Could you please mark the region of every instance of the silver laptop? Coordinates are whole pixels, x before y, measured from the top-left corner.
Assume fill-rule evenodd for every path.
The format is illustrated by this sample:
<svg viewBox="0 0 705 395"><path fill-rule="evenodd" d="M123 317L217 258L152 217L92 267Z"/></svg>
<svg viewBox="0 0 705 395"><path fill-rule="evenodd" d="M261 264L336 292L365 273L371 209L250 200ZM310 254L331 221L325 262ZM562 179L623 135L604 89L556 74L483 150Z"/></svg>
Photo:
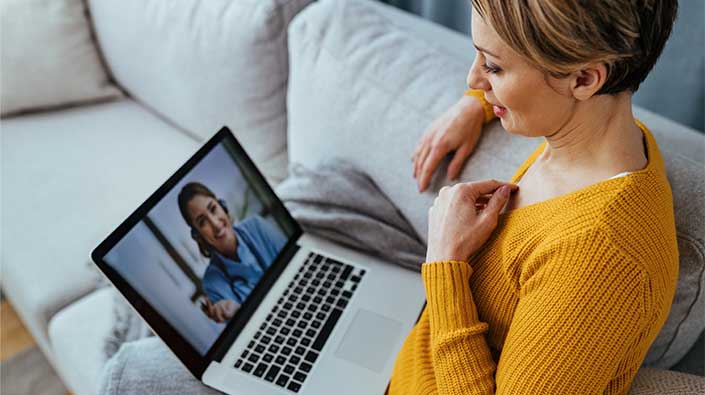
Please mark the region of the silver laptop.
<svg viewBox="0 0 705 395"><path fill-rule="evenodd" d="M229 130L224 127L211 139L92 252L93 261L192 374L206 385L229 394L360 394L383 393L388 383L397 354L423 308L425 295L419 274L303 232Z"/></svg>

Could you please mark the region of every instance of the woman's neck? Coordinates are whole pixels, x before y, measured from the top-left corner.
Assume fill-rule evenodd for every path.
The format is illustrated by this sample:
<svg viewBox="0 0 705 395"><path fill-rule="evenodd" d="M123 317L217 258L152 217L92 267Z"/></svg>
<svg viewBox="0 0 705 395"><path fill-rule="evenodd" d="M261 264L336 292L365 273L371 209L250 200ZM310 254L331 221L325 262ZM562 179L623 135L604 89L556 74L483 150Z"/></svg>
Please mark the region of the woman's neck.
<svg viewBox="0 0 705 395"><path fill-rule="evenodd" d="M547 144L545 151L535 160L542 168L563 171L573 169L587 171L599 178L625 171L634 171L644 168L647 162L642 142L643 134L635 123L631 109L631 93L621 93L617 95L601 95L577 104L572 117L556 133L545 137Z"/></svg>

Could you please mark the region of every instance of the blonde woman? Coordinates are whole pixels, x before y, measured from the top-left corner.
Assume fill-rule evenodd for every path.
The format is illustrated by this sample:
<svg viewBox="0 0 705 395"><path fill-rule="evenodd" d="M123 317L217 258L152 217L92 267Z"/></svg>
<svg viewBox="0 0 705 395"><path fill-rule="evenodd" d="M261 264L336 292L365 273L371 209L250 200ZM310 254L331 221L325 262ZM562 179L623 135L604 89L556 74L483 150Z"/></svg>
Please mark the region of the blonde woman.
<svg viewBox="0 0 705 395"><path fill-rule="evenodd" d="M423 191L442 157L455 150L448 176L455 177L477 141L483 123L497 116L507 132L528 137L543 136L544 141L517 171L510 183L491 181L463 183L441 189L429 213L428 251L422 270L428 304L397 357L388 394L626 394L650 346L667 317L677 282L678 260L672 197L658 146L646 126L633 119L631 98L656 61L671 31L677 8L676 0L472 0L472 37L478 53L466 79L471 91L426 131L413 155L414 173Z"/></svg>

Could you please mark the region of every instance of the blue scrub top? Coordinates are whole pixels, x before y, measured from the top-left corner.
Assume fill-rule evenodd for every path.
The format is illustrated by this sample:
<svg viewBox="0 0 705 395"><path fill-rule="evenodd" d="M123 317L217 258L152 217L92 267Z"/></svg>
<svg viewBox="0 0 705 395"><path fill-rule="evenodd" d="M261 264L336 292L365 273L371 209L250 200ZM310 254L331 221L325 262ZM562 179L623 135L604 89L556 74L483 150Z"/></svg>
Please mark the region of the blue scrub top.
<svg viewBox="0 0 705 395"><path fill-rule="evenodd" d="M211 259L203 277L203 289L212 303L222 300L234 300L241 305L262 277L264 271L270 266L287 241L281 231L260 216L252 216L233 226L238 241L237 254L239 261L225 257L215 250L211 250ZM221 266L227 270L228 276L221 270ZM217 264L216 260L221 261L222 265Z"/></svg>

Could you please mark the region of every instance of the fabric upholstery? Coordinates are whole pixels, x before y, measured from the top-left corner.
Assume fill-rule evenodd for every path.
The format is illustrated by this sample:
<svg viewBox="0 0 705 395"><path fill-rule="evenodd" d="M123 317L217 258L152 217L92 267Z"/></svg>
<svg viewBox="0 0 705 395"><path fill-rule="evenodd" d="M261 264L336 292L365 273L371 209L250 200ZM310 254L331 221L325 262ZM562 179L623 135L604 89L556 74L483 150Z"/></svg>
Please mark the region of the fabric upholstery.
<svg viewBox="0 0 705 395"><path fill-rule="evenodd" d="M85 5L83 0L3 0L0 4L0 39L1 46L0 100L2 116L20 112L108 99L120 96L119 90L108 82L108 77L101 62L90 32L89 22L85 14Z"/></svg>
<svg viewBox="0 0 705 395"><path fill-rule="evenodd" d="M219 394L219 392L204 385L194 378L178 360L158 338L148 338L127 344L109 361L104 370L98 395L135 395L139 394L166 395L179 393L204 395ZM688 395L700 393L705 389L705 378L674 372L655 369L641 369L637 374L629 393L635 395Z"/></svg>
<svg viewBox="0 0 705 395"><path fill-rule="evenodd" d="M418 139L430 123L462 95L469 61L415 36L387 12L388 8L369 1L352 0L348 1L321 1L305 10L290 26L290 82L288 95L289 117L289 160L313 167L318 162L335 158L349 161L368 173L381 189L400 209L425 241L427 228L427 212L438 190L445 184L446 161L440 166L427 193L419 194L412 176L411 155ZM705 288L705 207L701 198L705 187L705 172L700 163L677 154L682 146L693 157L698 156L698 146L703 146L703 137L673 123L656 122L650 126L659 144L669 148L662 151L673 192L681 260L679 286L668 321L654 343L645 361L646 365L668 368L677 362L694 343L704 327ZM460 181L492 178L507 180L541 140L509 135L497 121L486 126L479 144L461 174Z"/></svg>
<svg viewBox="0 0 705 395"><path fill-rule="evenodd" d="M286 166L286 116L285 99L288 70L286 29L291 18L312 0L208 0L162 0L146 2L139 0L89 0L97 37L108 65L118 83L132 96L201 140L208 138L224 125L229 126L267 177L277 180L284 179Z"/></svg>
<svg viewBox="0 0 705 395"><path fill-rule="evenodd" d="M131 100L124 100L73 109L5 119L2 125L1 179L2 201L0 223L3 239L1 254L3 290L46 355L51 358L53 353L47 337L47 328L50 318L60 310L95 288L97 279L89 255L93 248L141 203L197 149L198 143Z"/></svg>
<svg viewBox="0 0 705 395"><path fill-rule="evenodd" d="M78 394L93 394L97 392L102 369L106 362L103 350L105 334L109 332L112 326L113 314L113 290L107 286L91 293L57 313L52 319L49 325L49 335L57 367L61 370L63 380Z"/></svg>

